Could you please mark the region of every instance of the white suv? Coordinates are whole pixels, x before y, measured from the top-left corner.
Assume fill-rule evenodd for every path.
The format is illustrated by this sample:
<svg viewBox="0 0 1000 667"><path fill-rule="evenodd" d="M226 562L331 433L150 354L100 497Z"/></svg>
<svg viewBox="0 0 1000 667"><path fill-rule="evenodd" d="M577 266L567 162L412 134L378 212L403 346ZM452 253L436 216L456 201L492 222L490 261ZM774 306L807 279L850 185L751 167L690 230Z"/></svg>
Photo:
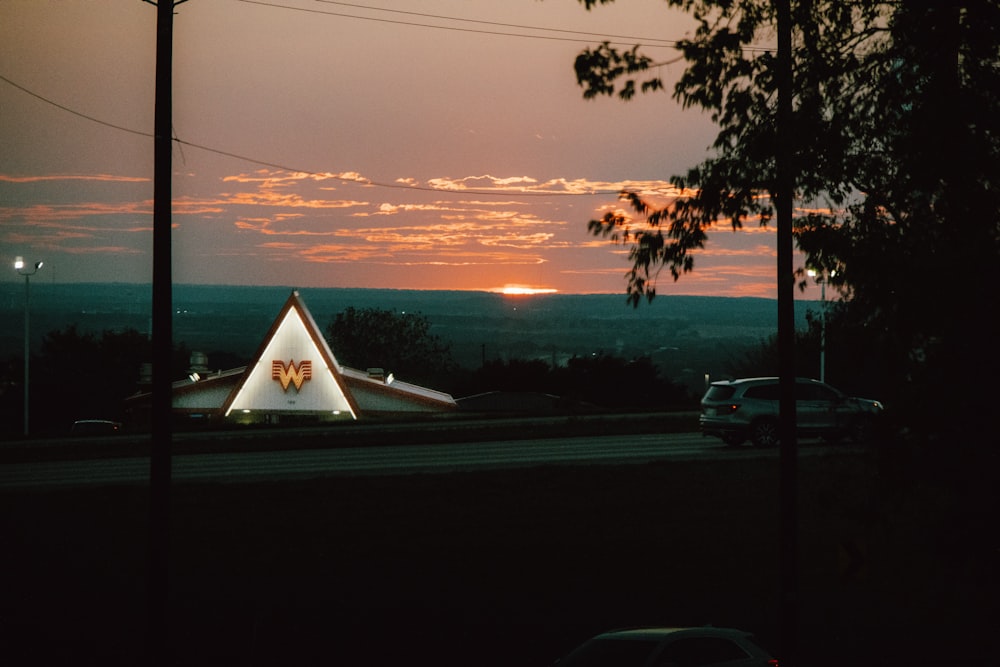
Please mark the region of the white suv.
<svg viewBox="0 0 1000 667"><path fill-rule="evenodd" d="M701 402L700 429L703 434L718 437L731 445L738 445L749 439L754 445L764 447L778 445L779 380L776 376L712 382ZM869 435L874 417L883 410L882 404L877 400L849 397L823 382L800 378L796 380L796 412L797 434L805 437L816 436L831 440L849 437L856 441L864 441Z"/></svg>

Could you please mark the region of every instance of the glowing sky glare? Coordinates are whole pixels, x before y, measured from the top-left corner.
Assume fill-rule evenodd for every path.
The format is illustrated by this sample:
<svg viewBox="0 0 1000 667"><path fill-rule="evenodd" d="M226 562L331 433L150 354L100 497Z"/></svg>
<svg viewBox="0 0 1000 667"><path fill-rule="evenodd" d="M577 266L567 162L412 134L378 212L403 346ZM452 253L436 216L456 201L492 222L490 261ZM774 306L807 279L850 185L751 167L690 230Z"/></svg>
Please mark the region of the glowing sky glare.
<svg viewBox="0 0 1000 667"><path fill-rule="evenodd" d="M550 294L558 291L555 289L535 288L531 287L514 285L507 285L490 291L500 293L509 296L526 296L542 294Z"/></svg>
<svg viewBox="0 0 1000 667"><path fill-rule="evenodd" d="M174 280L178 283L485 290L523 289L527 293L624 293L628 249L589 235L586 222L623 206L613 193L626 186L664 197L675 194L668 179L703 160L716 131L706 115L681 109L667 94L643 96L627 104L611 99L583 101L571 67L577 53L608 35L678 39L692 28L691 20L666 8L661 0L631 0L587 12L574 0L426 0L406 6L411 12L489 22L480 24L434 19L441 29L405 24L433 22L377 10L352 9L306 0L256 4L230 0L191 0L177 7L174 42ZM60 282L148 282L151 277L155 8L139 0L62 3L8 0L0 10L0 142L0 247L5 255L45 259L48 279ZM696 259L696 270L675 284L665 271L657 289L662 294L774 296L774 229L760 230L752 223L735 235L722 224ZM682 68L673 64L660 69L669 90ZM674 49L653 46L651 56L673 57ZM546 30L500 29L498 24L541 26ZM388 0L370 0L370 7L399 8ZM593 32L593 38L551 29ZM458 30L487 27L496 34Z"/></svg>

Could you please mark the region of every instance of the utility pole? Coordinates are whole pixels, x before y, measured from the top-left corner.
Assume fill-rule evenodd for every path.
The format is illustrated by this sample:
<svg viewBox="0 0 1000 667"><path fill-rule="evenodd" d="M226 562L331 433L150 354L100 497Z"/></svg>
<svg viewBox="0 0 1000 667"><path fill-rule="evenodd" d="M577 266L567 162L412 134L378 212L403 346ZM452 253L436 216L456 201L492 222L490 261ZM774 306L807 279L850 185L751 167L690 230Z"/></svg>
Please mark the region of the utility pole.
<svg viewBox="0 0 1000 667"><path fill-rule="evenodd" d="M30 381L30 277L36 273L43 265L42 261L35 262L33 269L27 269L22 257L18 256L15 261L14 267L18 274L24 276L25 281L24 316L24 353L23 394L23 435L26 439L29 435L29 417L30 393L29 389Z"/></svg>
<svg viewBox="0 0 1000 667"><path fill-rule="evenodd" d="M778 56L777 61L777 77L778 89L776 170L777 244L778 347L779 353L779 433L780 437L779 512L780 535L779 562L779 604L782 664L795 665L798 656L797 489L797 452L795 386L796 382L794 344L795 331L792 221L794 188L793 131L792 17L790 0L776 0Z"/></svg>
<svg viewBox="0 0 1000 667"><path fill-rule="evenodd" d="M187 0L143 0L157 7L156 65L155 70L153 257L152 316L152 371L149 545L147 580L147 651L150 665L166 665L169 661L169 548L172 423L172 251L171 246L172 200L172 45L174 8Z"/></svg>

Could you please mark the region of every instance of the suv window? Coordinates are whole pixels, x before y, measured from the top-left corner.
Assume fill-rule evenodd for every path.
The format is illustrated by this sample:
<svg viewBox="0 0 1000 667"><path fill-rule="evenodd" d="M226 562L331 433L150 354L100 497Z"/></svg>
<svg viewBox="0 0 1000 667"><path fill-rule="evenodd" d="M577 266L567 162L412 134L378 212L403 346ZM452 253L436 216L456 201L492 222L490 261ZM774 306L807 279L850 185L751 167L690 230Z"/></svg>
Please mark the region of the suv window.
<svg viewBox="0 0 1000 667"><path fill-rule="evenodd" d="M736 387L732 385L710 385L705 397L707 400L724 401L732 397L736 390Z"/></svg>
<svg viewBox="0 0 1000 667"><path fill-rule="evenodd" d="M598 638L587 642L568 656L564 664L570 667L641 667L646 661L658 644L658 640L634 639Z"/></svg>
<svg viewBox="0 0 1000 667"><path fill-rule="evenodd" d="M708 637L693 637L679 639L668 644L655 662L658 667L694 667L749 658L748 653L732 641L724 638Z"/></svg>
<svg viewBox="0 0 1000 667"><path fill-rule="evenodd" d="M778 383L770 383L766 384L748 387L744 393L744 397L748 398L766 400L779 400L779 387Z"/></svg>
<svg viewBox="0 0 1000 667"><path fill-rule="evenodd" d="M830 388L820 384L810 383L797 383L797 400L835 402L838 398L838 394Z"/></svg>

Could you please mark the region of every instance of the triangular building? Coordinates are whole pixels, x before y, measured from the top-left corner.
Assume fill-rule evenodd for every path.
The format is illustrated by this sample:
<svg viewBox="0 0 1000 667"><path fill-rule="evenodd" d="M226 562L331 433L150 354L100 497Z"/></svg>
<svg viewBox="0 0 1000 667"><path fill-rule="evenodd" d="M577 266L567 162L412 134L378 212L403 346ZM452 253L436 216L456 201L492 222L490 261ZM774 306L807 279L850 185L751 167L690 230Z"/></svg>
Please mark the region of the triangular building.
<svg viewBox="0 0 1000 667"><path fill-rule="evenodd" d="M183 422L292 423L365 419L416 413L450 412L458 408L451 395L396 380L380 369L361 371L340 365L298 292L293 290L248 366L224 371L192 373L187 379L174 383L172 401L175 415ZM149 410L150 393L130 397L125 403L132 422L141 425Z"/></svg>

